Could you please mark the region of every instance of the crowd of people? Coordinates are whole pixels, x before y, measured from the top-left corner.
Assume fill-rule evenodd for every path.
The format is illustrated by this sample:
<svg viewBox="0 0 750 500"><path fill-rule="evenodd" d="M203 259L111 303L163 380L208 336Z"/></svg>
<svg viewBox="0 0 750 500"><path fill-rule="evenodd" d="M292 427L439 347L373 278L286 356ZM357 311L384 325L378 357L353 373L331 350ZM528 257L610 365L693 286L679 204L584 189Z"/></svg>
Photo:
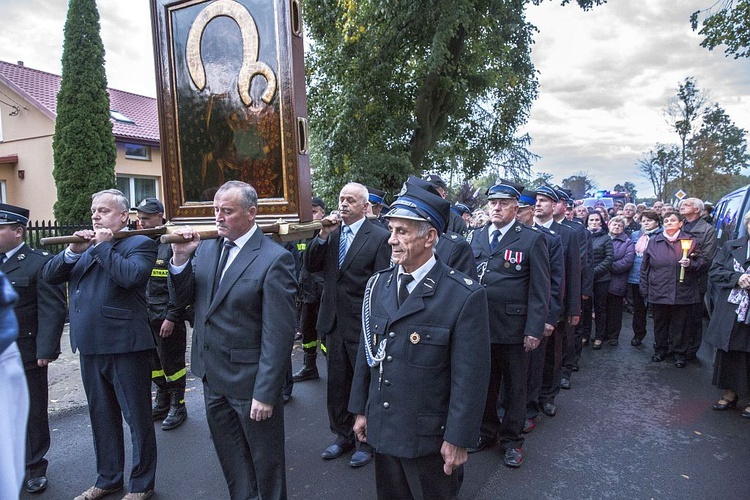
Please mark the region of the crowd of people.
<svg viewBox="0 0 750 500"><path fill-rule="evenodd" d="M192 227L178 228L172 245L141 235L126 236L131 211L127 198L115 189L92 194L92 228L75 232L79 240L54 257L24 244L28 210L0 204L0 269L11 281L0 283L0 313L13 306L18 321L0 323L0 367L17 379L22 367L28 384L16 398L19 415L1 421L3 479L0 497L13 498L21 488L38 494L47 488L45 455L50 445L47 411L47 365L60 355L60 337L67 312L73 351L78 351L95 447L97 480L77 500L97 500L127 487L126 500L142 500L154 495L156 462L155 420L164 432L179 427L187 418L185 399L187 322L192 325L191 372L202 381L208 426L231 498L287 498L283 409L295 383L320 378L318 353L326 355L326 405L333 442L320 453L324 461L346 456L351 467L364 467L373 462L378 498L456 498L469 454L498 447L506 467L522 467L525 435L535 430L537 414L557 415L556 395L569 388L584 352L618 347L625 310L632 312L632 348L643 349L649 315L653 315L653 363L670 359L678 369L694 359L703 339L716 350L713 383L723 391L713 410L736 409L740 396L750 394L750 249L747 236L718 247L701 199L685 198L677 208L658 202L651 206L615 202L612 207L577 205L568 189L544 185L532 190L511 181L499 181L486 191L487 206L475 209L447 201L447 186L439 176L410 177L389 207L386 192L351 181L340 190L336 209L327 213L322 199L312 198L312 212L321 227L311 239L280 245L264 235L256 223L258 197L252 186L235 180L218 187L213 204L218 237L204 240ZM149 197L135 207L141 229L164 224L164 205ZM719 290L716 309L703 336L704 298L710 284ZM127 420L133 445L132 470L125 481L122 419ZM296 334L304 351L303 366L294 372L290 356ZM750 419L750 405L740 415ZM18 432L28 437L23 447Z"/></svg>

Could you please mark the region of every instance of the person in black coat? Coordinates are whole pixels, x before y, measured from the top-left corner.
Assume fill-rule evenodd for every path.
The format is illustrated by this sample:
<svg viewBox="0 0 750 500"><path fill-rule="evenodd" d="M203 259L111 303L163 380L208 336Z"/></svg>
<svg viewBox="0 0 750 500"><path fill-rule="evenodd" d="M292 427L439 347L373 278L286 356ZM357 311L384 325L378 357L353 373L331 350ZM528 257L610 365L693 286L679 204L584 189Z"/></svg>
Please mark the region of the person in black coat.
<svg viewBox="0 0 750 500"><path fill-rule="evenodd" d="M18 347L23 361L28 387L30 403L26 442L26 477L24 487L28 493L38 493L44 491L48 485L46 474L48 463L45 456L50 446L50 434L48 416L48 364L59 357L60 351L60 340L64 325L67 308L63 287L48 284L41 277L43 267L52 257L49 253L32 249L24 242L29 213L28 209L0 203L0 269L10 281L19 297L14 309L19 327Z"/></svg>
<svg viewBox="0 0 750 500"><path fill-rule="evenodd" d="M606 327L606 304L609 285L611 278L610 270L613 260L613 246L604 217L598 212L588 213L585 223L592 236L592 253L594 269L594 282L593 293L589 301L584 301L583 314L582 318L584 323L584 339L591 336L592 309L595 316L596 333L592 349L600 349L605 337Z"/></svg>
<svg viewBox="0 0 750 500"><path fill-rule="evenodd" d="M471 245L477 262L480 280L486 289L490 318L491 358L490 380L479 442L471 451L478 451L499 443L504 450L504 463L510 467L520 467L523 460L522 447L524 440L521 433L524 425L527 399L526 395L529 352L539 346L547 320L550 298L550 274L549 259L544 236L541 232L517 221L518 201L524 186L502 181L487 190L491 221L483 228L472 233ZM497 403L501 384L504 384L504 400L502 405L506 410L502 423L498 420Z"/></svg>
<svg viewBox="0 0 750 500"><path fill-rule="evenodd" d="M486 294L479 282L446 266L433 252L433 247L447 220L449 203L407 181L407 191L393 203L392 209L386 216L390 221L394 266L376 274L369 280L365 294L362 334L350 399L350 411L356 415L355 431L359 440L374 446L377 495L380 499L403 498L445 499L457 498L463 477L463 465L467 459L467 448L477 441L489 374L489 341Z"/></svg>
<svg viewBox="0 0 750 500"><path fill-rule="evenodd" d="M718 252L710 268L709 277L712 284L720 290L705 336L705 341L716 349L712 384L724 391L719 401L713 405L713 410L722 411L737 407L740 396L750 396L750 321L748 291L750 287L750 256L748 252L749 243L747 235L738 239L727 241ZM741 414L742 418L750 419L750 402ZM750 229L750 212L743 217L743 224Z"/></svg>
<svg viewBox="0 0 750 500"><path fill-rule="evenodd" d="M321 455L325 459L335 459L358 444L358 449L350 458L351 467L365 466L373 459L373 448L366 443L357 443L353 432L354 414L349 412L349 397L360 339L362 303L366 282L377 271L388 268L391 254L388 243L389 233L365 217L368 202L368 193L366 187L357 183L349 183L342 188L339 197L339 213L341 218L331 215L323 219L324 223L317 238L313 239L305 254L305 264L309 272L323 272L324 284L317 330L326 337L328 369L327 388L327 405L331 430L336 436L335 442L325 449Z"/></svg>

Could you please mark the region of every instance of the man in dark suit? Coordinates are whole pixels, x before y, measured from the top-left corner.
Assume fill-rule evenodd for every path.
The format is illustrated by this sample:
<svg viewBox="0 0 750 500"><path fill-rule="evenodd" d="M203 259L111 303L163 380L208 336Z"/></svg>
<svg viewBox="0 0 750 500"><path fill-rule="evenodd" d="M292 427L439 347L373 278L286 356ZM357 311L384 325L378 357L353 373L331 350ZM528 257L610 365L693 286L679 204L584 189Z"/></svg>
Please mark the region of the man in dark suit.
<svg viewBox="0 0 750 500"><path fill-rule="evenodd" d="M247 498L286 499L286 489L282 387L296 328L294 259L290 253L262 233L255 221L257 210L257 193L250 185L239 181L229 181L220 187L214 198L215 219L220 239L203 241L189 228L178 229L186 241L172 246L174 254L170 267L170 278L174 287L175 306L194 305L195 323L192 341L191 370L203 383L206 414L215 449L233 499Z"/></svg>
<svg viewBox="0 0 750 500"><path fill-rule="evenodd" d="M354 415L348 411L349 397L360 338L362 301L367 280L377 271L388 268L391 254L388 243L389 233L364 217L369 203L367 189L359 183L351 183L344 186L339 195L339 211L342 223L334 216L323 218L324 224L317 238L313 239L305 255L305 264L309 272L323 272L324 284L317 330L326 337L328 369L327 386L327 405L331 430L336 436L335 442L322 452L322 459L335 459L355 447L354 424ZM366 443L358 443L358 449L350 458L350 465L356 467L367 465L373 458L373 448Z"/></svg>
<svg viewBox="0 0 750 500"><path fill-rule="evenodd" d="M490 223L473 233L471 244L478 266L480 279L486 290L490 322L491 356L491 371L480 437L476 446L469 451L477 451L499 443L504 449L504 463L510 467L520 467L523 460L521 449L524 440L521 434L524 426L529 352L538 347L544 331L550 301L550 273L548 253L544 237L540 231L516 221L518 202L523 186L504 181L487 189ZM501 384L504 384L504 400L502 406L506 409L502 423L498 420L497 403Z"/></svg>
<svg viewBox="0 0 750 500"><path fill-rule="evenodd" d="M562 298L561 307L553 323L554 330L547 340L543 382L539 397L539 407L544 414L552 417L556 415L557 409L554 400L562 387L570 388L569 379L562 379L564 346L567 338L569 341L574 333L574 327L580 319L580 256L577 238L572 229L561 224L554 219L555 208L560 200L558 192L550 186L540 186L537 190L534 221L537 227L548 229L560 239L564 259L563 278L560 294Z"/></svg>
<svg viewBox="0 0 750 500"><path fill-rule="evenodd" d="M133 448L132 470L130 475L128 500L145 499L153 495L156 466L156 441L151 416L151 357L156 344L147 315L146 286L157 256L157 244L149 238L140 235L114 240L114 234L126 229L129 218L129 201L120 191L112 189L93 194L91 208L93 229L74 232L83 242L74 243L47 263L43 271L43 278L50 284L61 284L67 281L70 299L69 310L72 351L80 350L80 368L87 399L95 447L98 477L95 484L77 499L98 499L123 488L124 450L122 420L124 415L130 429Z"/></svg>
<svg viewBox="0 0 750 500"><path fill-rule="evenodd" d="M25 490L30 493L40 493L47 488L46 470L48 463L45 457L50 445L50 435L48 417L48 363L58 358L60 351L60 340L67 310L63 287L49 285L41 277L43 267L52 256L48 253L32 249L24 242L29 214L28 209L0 203L0 269L10 281L19 296L15 311L19 326L19 336L17 342L24 364L30 399L30 407L26 438L26 469Z"/></svg>
<svg viewBox="0 0 750 500"><path fill-rule="evenodd" d="M433 248L447 221L450 204L440 197L407 182L407 191L395 201L387 216L390 222L394 267L379 272L368 282L364 308L363 329L349 409L357 414L355 430L360 441L366 441L376 448L375 464L377 495L381 499L400 498L449 499L457 496L463 477L463 464L467 459L467 447L474 444L478 436L489 374L489 341L486 294L478 282L448 267L433 255Z"/></svg>

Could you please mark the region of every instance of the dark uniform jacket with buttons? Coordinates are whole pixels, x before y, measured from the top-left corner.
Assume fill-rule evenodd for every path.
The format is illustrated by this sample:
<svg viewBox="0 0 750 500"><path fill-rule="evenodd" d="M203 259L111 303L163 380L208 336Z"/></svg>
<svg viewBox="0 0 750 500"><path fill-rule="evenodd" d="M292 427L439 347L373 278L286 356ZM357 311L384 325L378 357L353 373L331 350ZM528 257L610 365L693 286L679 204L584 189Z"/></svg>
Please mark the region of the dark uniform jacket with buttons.
<svg viewBox="0 0 750 500"><path fill-rule="evenodd" d="M0 266L0 270L4 273L13 286L19 298L15 306L15 312L19 325L18 346L26 369L37 368L37 359L57 359L60 353L60 340L64 325L67 308L63 286L50 285L42 279L42 268L53 257L46 252L35 250L25 244Z"/></svg>
<svg viewBox="0 0 750 500"><path fill-rule="evenodd" d="M496 249L491 252L488 232L496 229L491 223L473 233L471 244L478 267L478 275L486 290L489 307L490 338L493 344L522 344L525 336L531 336L541 339L548 315L550 298L550 267L547 247L543 234L536 229L516 221L502 237Z"/></svg>
<svg viewBox="0 0 750 500"><path fill-rule="evenodd" d="M376 272L389 267L391 250L388 244L389 232L367 219L365 219L351 243L342 266L338 267L340 234L340 227L332 232L323 244L315 237L303 256L308 272L323 272L324 281L320 312L315 330L322 334L330 334L335 327L346 341L358 342L361 329L361 319L362 301L367 280Z"/></svg>
<svg viewBox="0 0 750 500"><path fill-rule="evenodd" d="M554 326L558 323L563 307L563 299L565 283L565 267L564 254L562 248L562 242L560 236L550 229L543 226L534 225L534 227L544 234L547 246L550 266L550 296L549 309L546 323Z"/></svg>
<svg viewBox="0 0 750 500"><path fill-rule="evenodd" d="M376 452L403 458L411 458L440 453L443 441L462 447L474 446L478 438L489 377L489 347L487 301L484 289L474 280L448 267L437 258L436 264L418 284L399 308L397 266L376 274L377 280L372 286L369 326L377 341L387 339L381 379L378 367L370 369L365 356L365 336L360 343L350 398L349 412L367 416L367 442L376 448Z"/></svg>
<svg viewBox="0 0 750 500"><path fill-rule="evenodd" d="M191 355L191 372L201 379L205 377L213 390L222 395L245 400L255 399L272 406L279 399L295 331L296 313L294 301L298 289L294 273L294 258L288 251L257 229L225 270L216 292L212 297L213 284L223 245L223 239L206 240L201 242L192 260L180 274L169 274L175 303L179 308L193 303L195 315Z"/></svg>
<svg viewBox="0 0 750 500"><path fill-rule="evenodd" d="M460 235L449 231L439 237L435 247L435 252L439 257L441 261L453 269L457 270L465 274L474 280L478 279L476 268L476 262L473 255L470 244Z"/></svg>
<svg viewBox="0 0 750 500"><path fill-rule="evenodd" d="M582 262L578 238L577 234L573 228L556 221L553 221L549 229L560 237L564 260L564 291L562 295L562 307L560 320L565 320L570 316L581 316L582 284Z"/></svg>
<svg viewBox="0 0 750 500"><path fill-rule="evenodd" d="M46 264L43 271L43 277L48 283L57 284L68 283L71 344L73 351L79 350L82 355L99 354L119 354L153 349L156 345L149 321L146 296L146 286L156 259L157 244L147 236L137 235L118 240L103 242L86 250L75 263L65 263L63 250Z"/></svg>

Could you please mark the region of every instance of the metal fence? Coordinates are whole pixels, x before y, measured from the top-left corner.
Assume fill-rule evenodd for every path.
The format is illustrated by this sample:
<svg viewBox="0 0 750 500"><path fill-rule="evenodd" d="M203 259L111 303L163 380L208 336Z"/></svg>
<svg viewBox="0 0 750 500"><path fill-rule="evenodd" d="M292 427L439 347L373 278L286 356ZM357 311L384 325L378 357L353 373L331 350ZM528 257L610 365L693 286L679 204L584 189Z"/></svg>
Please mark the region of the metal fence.
<svg viewBox="0 0 750 500"><path fill-rule="evenodd" d="M91 228L91 222L79 223L68 223L67 222L49 221L41 221L29 222L26 235L26 242L30 247L40 249L55 254L63 250L66 245L53 245L42 247L40 243L41 239L47 237L71 235L77 230Z"/></svg>

